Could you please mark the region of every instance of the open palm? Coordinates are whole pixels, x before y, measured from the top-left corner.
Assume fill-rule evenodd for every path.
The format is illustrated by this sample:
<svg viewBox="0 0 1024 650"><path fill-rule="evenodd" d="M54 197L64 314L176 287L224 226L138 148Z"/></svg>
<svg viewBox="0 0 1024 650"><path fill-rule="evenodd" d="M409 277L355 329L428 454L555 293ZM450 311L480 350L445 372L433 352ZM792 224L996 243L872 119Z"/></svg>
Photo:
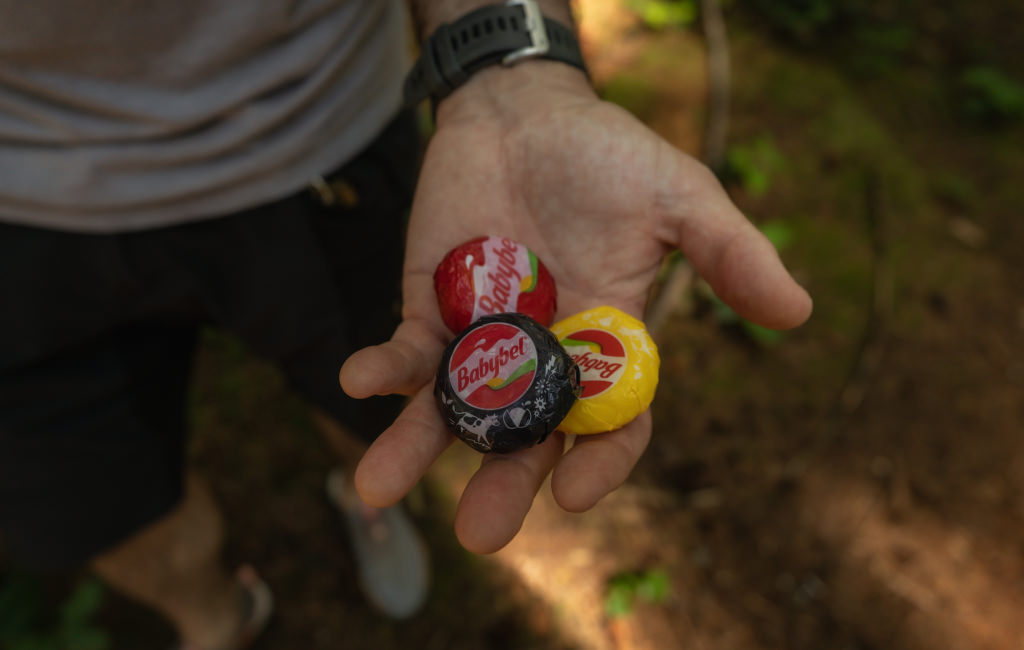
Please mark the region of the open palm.
<svg viewBox="0 0 1024 650"><path fill-rule="evenodd" d="M424 162L410 222L403 285L403 321L390 342L355 353L342 368L342 387L354 398L395 392L414 396L398 420L369 448L356 473L356 486L365 501L380 508L401 500L452 440L432 400L432 380L443 349L451 337L441 320L433 289L433 270L451 247L484 234L510 237L529 246L547 265L558 287L558 319L595 306L612 305L639 317L663 255L678 246L721 297L742 315L766 327L787 328L803 322L810 314L810 299L785 270L769 242L737 211L706 167L670 146L621 109L600 101L568 73L556 68L550 76L531 75L529 83L517 83L508 70L446 100ZM560 432L532 448L506 455L488 454L461 497L455 528L462 545L473 552L490 552L501 548L516 535L543 479L551 472L554 498L566 510L583 512L624 481L647 445L652 428L648 412L621 429L605 434L578 437L566 454Z"/></svg>

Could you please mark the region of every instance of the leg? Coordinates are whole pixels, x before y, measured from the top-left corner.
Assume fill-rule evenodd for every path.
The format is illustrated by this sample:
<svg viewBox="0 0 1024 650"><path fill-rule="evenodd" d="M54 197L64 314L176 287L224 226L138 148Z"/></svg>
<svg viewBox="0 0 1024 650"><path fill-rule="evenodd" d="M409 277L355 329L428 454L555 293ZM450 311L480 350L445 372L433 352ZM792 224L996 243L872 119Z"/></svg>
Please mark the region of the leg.
<svg viewBox="0 0 1024 650"><path fill-rule="evenodd" d="M415 129L408 115L397 120L371 148L340 173L339 179L358 187L363 203L330 213L310 214L310 223L323 247L348 333L348 352L385 340L398 324L397 309L401 262L403 213L411 201L417 160ZM346 522L359 573L360 586L369 601L383 614L399 620L415 614L426 600L429 583L429 559L425 543L399 505L379 511L362 502L353 483L355 468L372 439L392 423L405 401L396 396L373 398L354 404L343 395L334 380L327 396L310 390L307 395L323 409L314 412L314 422L340 459L341 466L328 476L328 493ZM314 368L300 362L285 365L297 386L308 385ZM320 373L334 379L346 354L333 357L335 361Z"/></svg>
<svg viewBox="0 0 1024 650"><path fill-rule="evenodd" d="M356 467L369 445L324 411L313 406L311 413L315 425L328 444L334 451L339 461L339 465L329 477L328 490L336 504L345 499L347 509L363 508L364 512L372 516L371 509L359 500L355 489L354 478Z"/></svg>
<svg viewBox="0 0 1024 650"><path fill-rule="evenodd" d="M184 641L206 648L225 648L234 643L246 617L243 610L245 591L223 568L220 557L224 534L223 520L205 484L196 476L190 476L186 483L185 496L179 506L163 518L92 560L90 567L112 587L162 613L175 624Z"/></svg>
<svg viewBox="0 0 1024 650"><path fill-rule="evenodd" d="M356 553L362 586L369 599L391 616L410 616L422 603L427 584L428 562L423 542L398 507L379 511L362 504L352 485L354 469L369 442L394 421L404 401L400 396L376 397L356 402L343 394L338 384L338 372L345 359L359 348L386 340L397 325L405 214L412 198L418 146L415 123L411 115L402 115L353 161L326 177L325 183L347 188L347 200L327 206L306 192L263 206L240 218L223 220L224 244L209 247L225 270L217 277L237 279L209 285L208 308L216 323L237 334L256 353L279 364L292 386L318 408L313 419L331 447L337 451L342 466L329 477L328 492L345 517Z"/></svg>
<svg viewBox="0 0 1024 650"><path fill-rule="evenodd" d="M36 364L0 373L0 521L16 563L43 570L72 568L87 564L114 588L153 608L175 625L184 640L209 648L229 647L242 626L245 590L221 568L219 556L224 533L221 516L203 483L194 477L183 482L183 427L181 408L194 335L191 329L151 327L121 328L100 339Z"/></svg>
<svg viewBox="0 0 1024 650"><path fill-rule="evenodd" d="M367 443L355 435L335 419L319 408L314 407L311 412L314 423L330 447L334 450L347 477L353 476L356 466L368 447Z"/></svg>
<svg viewBox="0 0 1024 650"><path fill-rule="evenodd" d="M230 579L217 562L224 527L208 493L196 479L183 486L184 404L196 333L185 290L177 276L157 267L158 255L131 255L136 236L87 236L0 225L0 256L13 266L0 280L0 293L20 307L0 322L0 526L14 564L40 570L70 570L88 564L115 588L150 605L178 626L186 639L219 644L238 631L241 606L238 583ZM144 287L127 279L152 278ZM160 231L145 236L161 240Z"/></svg>

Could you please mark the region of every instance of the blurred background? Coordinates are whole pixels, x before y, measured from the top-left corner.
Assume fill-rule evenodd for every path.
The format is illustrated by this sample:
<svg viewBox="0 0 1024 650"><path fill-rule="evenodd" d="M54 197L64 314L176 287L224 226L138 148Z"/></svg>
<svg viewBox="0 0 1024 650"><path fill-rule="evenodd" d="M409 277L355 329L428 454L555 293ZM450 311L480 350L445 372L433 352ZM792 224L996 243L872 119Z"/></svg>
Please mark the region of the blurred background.
<svg viewBox="0 0 1024 650"><path fill-rule="evenodd" d="M815 316L799 330L779 334L745 323L714 297L680 256L667 260L648 315L664 360L651 445L627 484L583 516L563 513L544 487L520 537L496 556L475 557L460 549L451 530L456 499L480 459L464 445L454 445L407 502L431 544L435 570L431 601L409 622L391 624L362 603L342 524L324 496L323 483L333 457L301 402L287 390L278 374L221 333L206 334L191 402L191 461L209 478L229 520L228 563L253 562L276 591L279 613L256 649L416 648L421 649L836 649L849 650L1018 649L1024 647L1024 331L1024 4L1017 0L939 4L918 0L584 0L576 6L593 78L604 98L622 105L679 147L712 165L741 209L765 232L815 301ZM15 573L0 558L0 648L7 650L91 650L167 648L174 635L161 621L84 575L54 579Z"/></svg>

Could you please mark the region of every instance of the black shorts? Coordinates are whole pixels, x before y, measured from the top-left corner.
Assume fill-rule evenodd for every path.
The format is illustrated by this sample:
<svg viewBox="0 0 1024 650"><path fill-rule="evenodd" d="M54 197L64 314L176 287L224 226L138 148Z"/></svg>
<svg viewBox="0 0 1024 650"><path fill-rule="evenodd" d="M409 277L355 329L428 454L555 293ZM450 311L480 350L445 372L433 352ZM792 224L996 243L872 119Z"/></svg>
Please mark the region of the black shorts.
<svg viewBox="0 0 1024 650"><path fill-rule="evenodd" d="M337 377L342 362L356 349L388 339L398 321L404 224L414 189L420 142L413 116L403 113L364 152L326 179L344 190L340 204L328 207L311 190L226 217L140 232L105 235L76 234L0 224L0 531L7 554L24 566L59 569L77 566L170 511L181 499L185 442L185 398L199 329L210 324L234 332L253 352L276 363L296 390L368 441L390 424L401 406L400 397L351 400L341 392Z"/></svg>

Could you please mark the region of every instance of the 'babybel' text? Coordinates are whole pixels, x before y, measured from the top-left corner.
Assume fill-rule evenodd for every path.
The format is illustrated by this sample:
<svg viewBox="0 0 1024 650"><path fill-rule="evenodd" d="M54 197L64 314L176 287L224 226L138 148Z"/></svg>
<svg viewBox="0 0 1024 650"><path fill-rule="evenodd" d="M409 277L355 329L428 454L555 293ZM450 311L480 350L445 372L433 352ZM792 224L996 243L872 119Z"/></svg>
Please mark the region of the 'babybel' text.
<svg viewBox="0 0 1024 650"><path fill-rule="evenodd" d="M456 369L456 378L457 390L460 394L470 386L494 378L499 378L502 368L514 360L526 356L526 336L520 336L510 345L501 345L498 349L487 356L476 357L475 365L472 358Z"/></svg>

